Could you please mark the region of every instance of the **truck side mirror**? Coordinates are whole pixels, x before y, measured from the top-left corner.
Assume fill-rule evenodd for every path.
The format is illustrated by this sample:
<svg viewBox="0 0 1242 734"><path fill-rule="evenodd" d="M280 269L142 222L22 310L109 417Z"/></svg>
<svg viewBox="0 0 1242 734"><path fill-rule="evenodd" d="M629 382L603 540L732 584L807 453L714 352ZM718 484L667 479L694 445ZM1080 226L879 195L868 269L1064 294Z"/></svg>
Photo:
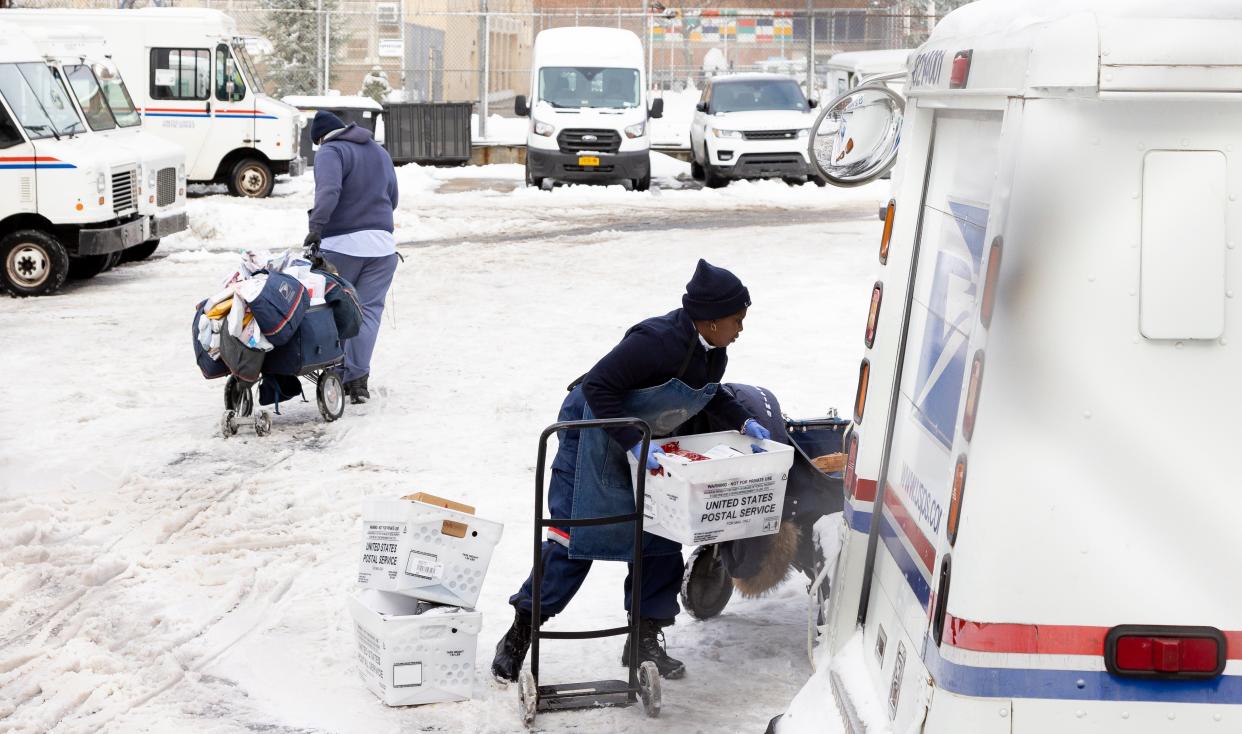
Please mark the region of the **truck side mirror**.
<svg viewBox="0 0 1242 734"><path fill-rule="evenodd" d="M518 95L515 97L514 106L515 114L520 117L527 117L530 113L530 109L527 102L527 97L524 95Z"/></svg>
<svg viewBox="0 0 1242 734"><path fill-rule="evenodd" d="M653 119L661 118L663 113L663 98L657 98L652 101L648 116Z"/></svg>
<svg viewBox="0 0 1242 734"><path fill-rule="evenodd" d="M706 102L701 101L697 103L695 107L696 111L706 113L708 106Z"/></svg>
<svg viewBox="0 0 1242 734"><path fill-rule="evenodd" d="M823 106L809 136L809 156L820 176L834 185L848 187L867 183L880 177L894 165L898 152L904 113L904 98L883 84L863 84L848 91Z"/></svg>

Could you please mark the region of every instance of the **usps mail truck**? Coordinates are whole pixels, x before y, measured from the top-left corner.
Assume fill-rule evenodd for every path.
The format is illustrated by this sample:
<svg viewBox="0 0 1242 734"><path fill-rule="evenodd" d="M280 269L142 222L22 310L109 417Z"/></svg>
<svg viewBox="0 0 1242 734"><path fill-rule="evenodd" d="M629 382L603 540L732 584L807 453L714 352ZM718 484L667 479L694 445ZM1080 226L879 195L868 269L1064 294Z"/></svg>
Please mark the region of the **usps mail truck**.
<svg viewBox="0 0 1242 734"><path fill-rule="evenodd" d="M125 10L9 9L3 17L17 23L45 26L86 25L106 37L120 71L128 82L146 129L185 148L188 181L195 183L225 183L234 195L262 198L270 194L276 174L300 175L306 167L299 150L301 117L296 109L267 95L232 18L219 11L199 8L144 8Z"/></svg>
<svg viewBox="0 0 1242 734"><path fill-rule="evenodd" d="M822 642L834 655L860 647L868 675L851 691L847 675L821 668L847 711L878 712L868 728L937 733L1242 732L1242 587L1234 581L1242 554L1242 461L1236 424L1242 408L1242 298L1238 298L1242 209L1242 9L1232 2L982 0L951 13L909 61L905 101L881 85L865 85L826 105L811 142L823 175L834 183L855 184L879 177L896 156L900 184L886 212L863 346L846 471L843 546L833 569ZM815 731L815 714L830 707L821 678L808 686L774 728L780 732Z"/></svg>
<svg viewBox="0 0 1242 734"><path fill-rule="evenodd" d="M139 172L136 189L136 203L139 214L148 220L149 239L116 254L128 260L144 260L156 250L162 238L187 229L185 156L183 148L144 129L125 81L112 61L112 55L104 37L83 26L42 27L23 24L22 29L62 78L86 123L84 135L95 136L99 145L118 146L130 150L139 160ZM89 277L107 264L96 260L80 259L75 265L74 277Z"/></svg>
<svg viewBox="0 0 1242 734"><path fill-rule="evenodd" d="M46 295L60 288L73 267L95 268L102 262L114 261L116 254L151 239L149 220L140 214L137 204L140 168L137 156L125 147L102 143L97 135L91 135L57 69L47 63L39 49L18 29L0 21L0 287L17 296Z"/></svg>

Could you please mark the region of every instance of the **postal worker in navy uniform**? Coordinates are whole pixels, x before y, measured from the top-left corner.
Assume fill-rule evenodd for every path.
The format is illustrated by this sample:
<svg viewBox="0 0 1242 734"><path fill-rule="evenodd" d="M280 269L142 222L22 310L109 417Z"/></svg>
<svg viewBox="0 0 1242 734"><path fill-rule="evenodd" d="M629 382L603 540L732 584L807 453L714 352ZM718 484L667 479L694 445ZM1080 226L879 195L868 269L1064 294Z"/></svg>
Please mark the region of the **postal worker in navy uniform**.
<svg viewBox="0 0 1242 734"><path fill-rule="evenodd" d="M561 432L547 495L552 518L585 518L634 513L632 481L626 451L652 471L660 467L654 456L662 451L657 438L700 432L708 415L752 437L767 439L770 433L720 386L727 362L726 347L738 338L751 300L747 289L733 273L700 260L683 296L681 309L639 323L571 389L560 410L559 421L632 417L647 421L653 432L647 456L641 458L641 433L633 428ZM628 524L575 527L570 533L551 527L542 549L543 572L540 614L545 620L563 610L581 586L594 560L630 561L634 529ZM680 610L677 597L684 569L679 543L644 533L639 662L653 661L664 678L680 678L686 670L682 662L666 655L661 628L671 625ZM516 611L514 623L497 646L492 670L497 679L516 681L531 643L532 583L530 577L510 601ZM624 607L629 613L631 579L627 576L624 586ZM628 664L628 638L621 664Z"/></svg>

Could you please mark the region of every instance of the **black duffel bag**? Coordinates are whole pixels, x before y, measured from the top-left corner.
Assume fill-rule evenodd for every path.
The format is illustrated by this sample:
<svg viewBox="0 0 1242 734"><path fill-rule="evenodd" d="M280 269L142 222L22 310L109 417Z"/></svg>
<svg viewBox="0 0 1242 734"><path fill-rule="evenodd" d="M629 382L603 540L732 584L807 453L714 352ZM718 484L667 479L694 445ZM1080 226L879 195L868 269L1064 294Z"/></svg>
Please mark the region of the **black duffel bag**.
<svg viewBox="0 0 1242 734"><path fill-rule="evenodd" d="M308 308L296 331L290 340L267 353L262 370L264 374L283 375L300 375L330 366L342 360L344 354L342 340L338 333L333 309L325 304Z"/></svg>

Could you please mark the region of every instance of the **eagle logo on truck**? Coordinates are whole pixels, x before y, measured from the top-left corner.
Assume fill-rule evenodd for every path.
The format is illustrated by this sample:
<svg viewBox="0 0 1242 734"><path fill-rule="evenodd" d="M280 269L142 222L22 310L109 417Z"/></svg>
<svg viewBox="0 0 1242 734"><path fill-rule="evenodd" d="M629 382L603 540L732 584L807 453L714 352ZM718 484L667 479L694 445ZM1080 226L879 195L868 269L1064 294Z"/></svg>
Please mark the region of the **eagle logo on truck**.
<svg viewBox="0 0 1242 734"><path fill-rule="evenodd" d="M926 322L917 374L914 401L918 421L946 448L952 448L967 361L967 353L976 302L988 211L981 207L949 201L950 216L946 217L936 254Z"/></svg>

